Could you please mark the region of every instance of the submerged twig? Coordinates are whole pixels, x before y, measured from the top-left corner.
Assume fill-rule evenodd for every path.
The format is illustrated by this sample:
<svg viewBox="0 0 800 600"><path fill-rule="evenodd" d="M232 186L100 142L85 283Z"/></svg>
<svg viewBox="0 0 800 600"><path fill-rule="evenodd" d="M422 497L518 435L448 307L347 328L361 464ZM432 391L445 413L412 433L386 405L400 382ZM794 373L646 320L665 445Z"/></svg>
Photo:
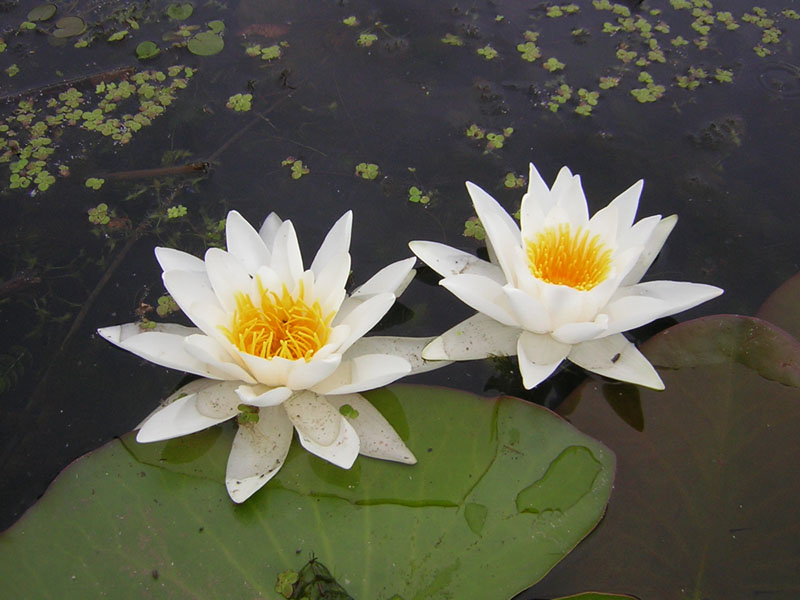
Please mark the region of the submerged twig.
<svg viewBox="0 0 800 600"><path fill-rule="evenodd" d="M12 93L0 97L0 102L6 102L15 101L32 96L41 96L52 95L68 88L87 83L93 85L103 82L112 81L118 79L122 79L135 72L137 68L129 66L115 69L108 71L99 72L39 87Z"/></svg>

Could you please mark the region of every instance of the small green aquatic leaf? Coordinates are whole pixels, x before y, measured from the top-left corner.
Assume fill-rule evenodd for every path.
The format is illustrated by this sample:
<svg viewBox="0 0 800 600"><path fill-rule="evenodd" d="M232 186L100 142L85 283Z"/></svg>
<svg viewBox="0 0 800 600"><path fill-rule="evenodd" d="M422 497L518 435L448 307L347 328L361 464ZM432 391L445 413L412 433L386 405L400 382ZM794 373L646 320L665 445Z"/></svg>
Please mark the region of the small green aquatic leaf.
<svg viewBox="0 0 800 600"><path fill-rule="evenodd" d="M193 12L193 5L188 2L184 3L173 3L168 6L166 12L170 19L177 20L184 20L190 17Z"/></svg>
<svg viewBox="0 0 800 600"><path fill-rule="evenodd" d="M487 45L477 50L477 53L482 56L487 60L492 60L498 56L498 52L491 45L487 44Z"/></svg>
<svg viewBox="0 0 800 600"><path fill-rule="evenodd" d="M128 35L129 31L127 30L122 30L114 33L107 38L107 41L112 42L119 41L123 39Z"/></svg>
<svg viewBox="0 0 800 600"><path fill-rule="evenodd" d="M46 21L50 19L55 15L57 9L56 4L48 3L46 4L40 5L32 9L27 15L27 21Z"/></svg>
<svg viewBox="0 0 800 600"><path fill-rule="evenodd" d="M563 450L549 466L542 478L519 492L516 499L517 511L538 514L550 511L563 513L567 511L592 490L597 475L602 471L602 464L597 460L589 449L581 446L573 446Z"/></svg>
<svg viewBox="0 0 800 600"><path fill-rule="evenodd" d="M245 112L251 109L252 94L245 94L237 93L229 98L226 107L237 112Z"/></svg>
<svg viewBox="0 0 800 600"><path fill-rule="evenodd" d="M356 26L360 23L356 16L350 15L352 16L347 17L342 20L342 23L348 26Z"/></svg>
<svg viewBox="0 0 800 600"><path fill-rule="evenodd" d="M207 56L214 55L222 51L224 44L222 37L210 31L206 31L197 34L187 42L187 47L193 54L201 56Z"/></svg>
<svg viewBox="0 0 800 600"><path fill-rule="evenodd" d="M89 177L85 182L85 186L95 190L99 190L102 185L103 185L105 181L103 178L99 178ZM98 210L101 206L105 206L105 209L107 209L107 206L103 204L98 205Z"/></svg>
<svg viewBox="0 0 800 600"><path fill-rule="evenodd" d="M441 42L448 45L457 46L463 46L464 44L463 40L458 36L447 32L443 38L441 38Z"/></svg>
<svg viewBox="0 0 800 600"><path fill-rule="evenodd" d="M355 168L355 175L364 179L370 180L374 180L379 174L379 168L377 164L371 163L365 163L363 162L358 164Z"/></svg>
<svg viewBox="0 0 800 600"><path fill-rule="evenodd" d="M158 47L155 42L149 41L144 41L137 45L136 52L138 58L143 60L155 57L160 53L160 49Z"/></svg>
<svg viewBox="0 0 800 600"><path fill-rule="evenodd" d="M64 38L77 36L83 33L86 29L85 21L79 17L71 16L60 18L55 24L56 28L52 33L53 36L59 38Z"/></svg>
<svg viewBox="0 0 800 600"><path fill-rule="evenodd" d="M213 20L207 23L209 30L213 33L218 34L222 33L225 29L225 25L223 21L219 20Z"/></svg>
<svg viewBox="0 0 800 600"><path fill-rule="evenodd" d="M15 63L5 69L6 74L10 77L13 77L18 74L20 70L17 64Z"/></svg>
<svg viewBox="0 0 800 600"><path fill-rule="evenodd" d="M359 35L356 43L360 46L364 47L368 47L372 46L374 42L378 40L377 35L371 33L363 33Z"/></svg>

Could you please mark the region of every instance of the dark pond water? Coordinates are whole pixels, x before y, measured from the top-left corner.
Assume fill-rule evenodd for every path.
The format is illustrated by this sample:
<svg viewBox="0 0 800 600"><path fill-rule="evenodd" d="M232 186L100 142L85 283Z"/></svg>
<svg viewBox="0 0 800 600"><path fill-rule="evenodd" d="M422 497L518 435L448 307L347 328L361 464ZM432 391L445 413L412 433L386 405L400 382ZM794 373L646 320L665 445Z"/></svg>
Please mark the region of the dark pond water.
<svg viewBox="0 0 800 600"><path fill-rule="evenodd" d="M630 2L632 31L603 32L604 22L617 23L617 14L580 1L576 13L548 17L547 4L512 2L334 2L245 0L197 4L190 18L178 22L165 16L166 2L115 3L98 1L59 3L59 13L80 15L89 28L83 37L54 38L50 22L19 29L35 2L0 3L0 125L7 125L0 148L0 323L0 527L8 527L41 495L52 478L72 460L134 427L184 377L112 349L93 332L100 326L159 316L147 311L164 293L152 247L166 244L197 253L219 240L219 222L231 208L258 224L272 210L294 221L307 256L311 254L339 214L354 209L353 282L360 282L388 262L409 256L408 240L431 239L476 252L483 243L463 234L472 210L463 182L469 178L514 212L523 192L505 186L506 174L525 175L532 160L549 183L563 164L580 173L592 213L641 177L646 181L638 216L678 213L679 225L647 277L711 283L727 290L722 297L676 318L683 320L715 313L753 314L774 289L798 272L797 148L800 144L800 69L792 52L800 24L789 11L795 2L763 2L763 15L742 1L706 8L714 21L704 39L692 11L667 2ZM54 121L40 133L56 151L43 158L45 175L16 164L36 121L69 113L70 86L82 94L82 108L99 106L99 87L126 83L151 84L156 99L170 95L169 105L136 132L131 124L106 133ZM555 407L586 377L579 369L567 367L539 389L524 393L515 369L486 362L462 363L414 379L485 394L510 393ZM436 285L437 277L423 269L382 326L385 333L433 336L471 313ZM190 25L189 37L214 28L214 20L224 21L224 50L212 56L197 56L162 39ZM524 598L555 596L578 562L570 558ZM488 134L513 129L499 149L466 134L472 125ZM141 110L135 93L108 111L104 121ZM518 48L533 30L542 56L529 63ZM157 41L162 53L146 61L137 60L136 45L147 40ZM225 106L234 94L252 94L251 110L237 111ZM365 179L355 173L359 163L379 165L377 178ZM674 322L664 320L632 335L640 341ZM580 88L600 94L594 106L580 108ZM631 90L646 90L650 74L653 102L638 102ZM301 161L308 172L295 179L287 159ZM412 185L428 195L428 203L409 201ZM739 29L728 29L718 10L730 11ZM138 72L160 71L164 78L135 81ZM542 67L553 56L566 66L552 72ZM600 77L619 78L618 86L601 90ZM572 96L561 105L558 87L566 84ZM120 41L105 41L123 28L130 32ZM90 178L105 179L98 190L85 185ZM784 569L797 568L797 546ZM785 516L796 533L797 514ZM73 47L92 34L88 48ZM441 41L449 32L461 45ZM763 597L790 598L785 591Z"/></svg>

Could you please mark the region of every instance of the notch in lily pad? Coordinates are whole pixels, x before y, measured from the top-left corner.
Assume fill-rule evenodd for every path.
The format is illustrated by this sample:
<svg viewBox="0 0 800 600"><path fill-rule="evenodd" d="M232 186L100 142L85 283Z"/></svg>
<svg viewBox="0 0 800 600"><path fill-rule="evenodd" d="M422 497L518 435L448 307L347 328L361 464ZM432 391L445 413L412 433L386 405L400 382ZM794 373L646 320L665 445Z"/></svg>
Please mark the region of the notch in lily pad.
<svg viewBox="0 0 800 600"><path fill-rule="evenodd" d="M46 21L50 19L55 15L57 8L55 4L49 3L37 6L28 12L27 17L27 21L36 22Z"/></svg>
<svg viewBox="0 0 800 600"><path fill-rule="evenodd" d="M176 3L169 4L166 11L170 19L175 20L184 20L190 17L193 13L193 5L190 3Z"/></svg>
<svg viewBox="0 0 800 600"><path fill-rule="evenodd" d="M224 41L219 35L211 31L206 31L197 34L187 42L187 46L190 52L199 56L209 56L217 54L224 48Z"/></svg>
<svg viewBox="0 0 800 600"><path fill-rule="evenodd" d="M156 56L160 53L160 50L156 43L152 41L144 41L137 46L136 51L137 56L140 60L144 60L152 58Z"/></svg>
<svg viewBox="0 0 800 600"><path fill-rule="evenodd" d="M66 38L81 35L86 30L86 26L85 22L82 18L74 16L68 16L60 19L55 23L56 28L52 33L53 37L60 38Z"/></svg>

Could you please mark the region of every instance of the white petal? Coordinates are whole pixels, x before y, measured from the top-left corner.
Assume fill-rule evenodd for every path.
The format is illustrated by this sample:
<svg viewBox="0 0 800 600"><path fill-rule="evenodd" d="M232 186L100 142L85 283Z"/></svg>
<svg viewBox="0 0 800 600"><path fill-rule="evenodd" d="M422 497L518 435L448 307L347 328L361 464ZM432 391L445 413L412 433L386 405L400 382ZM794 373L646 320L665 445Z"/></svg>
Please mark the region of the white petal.
<svg viewBox="0 0 800 600"><path fill-rule="evenodd" d="M631 227L637 211L640 197L644 184L643 180L639 180L615 198L607 207L612 207L616 210L618 219L618 229L622 231Z"/></svg>
<svg viewBox="0 0 800 600"><path fill-rule="evenodd" d="M229 211L226 221L226 243L228 252L239 260L244 267L252 276L260 266L269 264L271 255L263 240L251 225L236 211Z"/></svg>
<svg viewBox="0 0 800 600"><path fill-rule="evenodd" d="M179 271L165 271L162 275L162 280L167 290L175 301L189 318L192 318L187 311L193 303L205 303L220 306L205 270L202 272L177 270Z"/></svg>
<svg viewBox="0 0 800 600"><path fill-rule="evenodd" d="M408 464L416 464L417 460L390 424L377 409L360 394L349 394L327 397L328 402L337 410L346 404L354 409L359 413L355 418L345 417L356 432L360 441L360 448L359 453L365 456Z"/></svg>
<svg viewBox="0 0 800 600"><path fill-rule="evenodd" d="M532 162L529 166L529 179L527 193L523 196L522 205L531 204L530 210L533 210L533 205L543 214L547 214L552 208L555 202L555 197L550 195L550 189Z"/></svg>
<svg viewBox="0 0 800 600"><path fill-rule="evenodd" d="M228 460L226 472L226 485L229 495L234 502L240 503L245 501L275 475L282 465L290 448L292 437L292 425L281 406L259 409L259 419L257 423L247 423L240 425L233 442Z"/></svg>
<svg viewBox="0 0 800 600"><path fill-rule="evenodd" d="M512 266L513 262L513 253L521 248L521 236L519 228L511 217L496 200L483 190L470 182L466 183L468 191L472 199L475 210L485 230L487 239L496 254L497 261L508 281L513 283L514 279Z"/></svg>
<svg viewBox="0 0 800 600"><path fill-rule="evenodd" d="M239 351L239 356L245 364L248 370L258 382L270 387L286 386L293 361L279 357L275 357L271 359L262 358L248 353Z"/></svg>
<svg viewBox="0 0 800 600"><path fill-rule="evenodd" d="M310 270L314 272L317 277L331 264L336 261L341 254L347 254L349 250L351 238L352 218L353 218L352 211L347 211L344 215L337 220L326 236L310 266Z"/></svg>
<svg viewBox="0 0 800 600"><path fill-rule="evenodd" d="M425 241L411 241L408 246L418 257L436 272L445 277L461 274L470 274L481 275L494 280L502 285L506 283L502 270L495 265L476 256L440 243Z"/></svg>
<svg viewBox="0 0 800 600"><path fill-rule="evenodd" d="M240 401L235 391L239 384L231 381L221 382L200 379L185 386L177 392L189 393L193 391L192 384L202 382L206 385L197 386L195 404L198 412L206 417L214 419L228 419L237 415Z"/></svg>
<svg viewBox="0 0 800 600"><path fill-rule="evenodd" d="M318 298L324 313L338 310L346 295L345 286L350 273L351 259L349 253L340 253L334 257L321 272L317 273L315 283L315 296Z"/></svg>
<svg viewBox="0 0 800 600"><path fill-rule="evenodd" d="M314 386L332 375L339 366L342 360L341 354L333 354L325 358L319 359L314 357L309 361L299 360L293 361L286 383L286 386L294 390L302 390L310 388Z"/></svg>
<svg viewBox="0 0 800 600"><path fill-rule="evenodd" d="M291 222L287 220L280 227L276 233L272 251L271 267L291 291L294 287L302 275L303 271L302 257L295 230Z"/></svg>
<svg viewBox="0 0 800 600"><path fill-rule="evenodd" d="M225 311L232 314L237 309L236 294L241 293L253 296L255 288L254 280L240 261L230 253L217 248L211 248L206 252L205 259L209 280L220 304Z"/></svg>
<svg viewBox="0 0 800 600"><path fill-rule="evenodd" d="M658 223L649 237L644 248L637 262L622 281L621 285L626 286L635 284L641 279L657 257L660 251L677 222L677 215L672 215L663 219Z"/></svg>
<svg viewBox="0 0 800 600"><path fill-rule="evenodd" d="M328 446L334 443L340 434L342 420L340 413L327 402L324 397L309 391L304 391L295 394L283 404L286 413L296 429L307 439L323 446Z"/></svg>
<svg viewBox="0 0 800 600"><path fill-rule="evenodd" d="M599 235L604 243L612 247L616 246L619 218L617 212L617 208L612 206L606 206L592 216L587 225L588 230L592 236Z"/></svg>
<svg viewBox="0 0 800 600"><path fill-rule="evenodd" d="M152 414L142 425L136 438L139 443L146 443L166 440L197 432L227 420L230 416L219 418L208 417L199 412L196 406L197 394L190 394L181 397Z"/></svg>
<svg viewBox="0 0 800 600"><path fill-rule="evenodd" d="M142 331L138 324L130 323L125 325L106 327L98 330L98 334L108 341L146 360L165 367L214 379L226 380L232 378L227 374L222 372L210 365L199 360L187 352L184 346L184 341L186 337L197 333L197 329L173 325L168 329L162 326L157 329Z"/></svg>
<svg viewBox="0 0 800 600"><path fill-rule="evenodd" d="M313 387L313 391L319 394L342 394L359 392L377 388L393 382L411 372L411 365L405 358L384 354L370 354L357 357L343 361L337 370L327 379Z"/></svg>
<svg viewBox="0 0 800 600"><path fill-rule="evenodd" d="M651 281L620 289L604 310L609 316L609 333L617 333L638 327L660 318L686 310L722 294L723 290L717 287L698 283L666 281Z"/></svg>
<svg viewBox="0 0 800 600"><path fill-rule="evenodd" d="M272 212L267 217L263 223L259 231L259 235L264 242L267 249L271 252L273 247L276 234L283 222L276 213Z"/></svg>
<svg viewBox="0 0 800 600"><path fill-rule="evenodd" d="M565 324L551 333L552 337L557 341L570 345L594 339L606 333L608 328L608 317L604 313L597 316L594 322L578 322Z"/></svg>
<svg viewBox="0 0 800 600"><path fill-rule="evenodd" d="M536 333L545 333L551 331L551 322L547 311L542 302L527 293L512 286L507 285L502 288L508 300L508 304L517 322L521 328Z"/></svg>
<svg viewBox="0 0 800 600"><path fill-rule="evenodd" d="M240 402L251 406L264 407L275 406L281 404L291 396L294 392L287 387L271 387L260 384L254 385L242 385L236 388L235 392Z"/></svg>
<svg viewBox="0 0 800 600"><path fill-rule="evenodd" d="M156 257L163 271L178 270L205 272L205 264L203 260L197 257L182 251L170 248L160 247L155 247L155 253Z"/></svg>
<svg viewBox="0 0 800 600"><path fill-rule="evenodd" d="M411 272L416 261L414 257L394 262L380 270L363 284L353 291L352 297L357 297L375 294L388 293L399 295L402 290L403 285L408 283L408 276Z"/></svg>
<svg viewBox="0 0 800 600"><path fill-rule="evenodd" d="M442 279L439 283L465 303L474 309L489 316L495 320L510 326L519 326L517 318L511 311L503 286L488 278L476 275L464 274Z"/></svg>
<svg viewBox="0 0 800 600"><path fill-rule="evenodd" d="M578 344L572 347L567 359L585 369L613 379L632 383L658 390L664 389L664 385L654 368L638 349L621 334L617 334L606 337Z"/></svg>
<svg viewBox="0 0 800 600"><path fill-rule="evenodd" d="M339 348L341 352L345 351L358 339L364 335L378 323L394 304L395 296L390 293L381 293L370 297L351 310L343 319L339 320L339 313L334 319L334 325L344 324L350 327L350 332L348 336L342 343Z"/></svg>
<svg viewBox="0 0 800 600"><path fill-rule="evenodd" d="M519 365L523 380L523 384L526 389L531 389L540 383L553 373L569 352L570 346L556 341L548 335L540 335L527 332L523 332L519 339L517 349Z"/></svg>
<svg viewBox="0 0 800 600"><path fill-rule="evenodd" d="M557 190L558 178L551 193L555 193L557 197L557 204L566 214L569 222L573 225L582 226L586 224L589 219L587 202L584 194L579 176L576 175L564 186L563 191L559 188Z"/></svg>
<svg viewBox="0 0 800 600"><path fill-rule="evenodd" d="M255 383L255 379L244 369L219 341L204 334L186 336L184 345L185 351L198 360L227 375L226 379L242 381L248 383Z"/></svg>
<svg viewBox="0 0 800 600"><path fill-rule="evenodd" d="M379 354L399 357L407 361L410 365L411 369L408 375L430 371L448 365L450 361L442 360L433 361L422 359L422 349L435 339L434 337L417 338L413 337L378 336L361 337L349 348L343 357L343 361L352 360L360 356L372 354Z"/></svg>
<svg viewBox="0 0 800 600"><path fill-rule="evenodd" d="M492 356L510 356L516 354L517 348L517 341L522 332L519 328L506 326L483 314L479 313L448 330L425 347L422 354L424 358L434 360L465 360L480 359Z"/></svg>
<svg viewBox="0 0 800 600"><path fill-rule="evenodd" d="M559 200L571 190L575 177L567 166L563 166L558 173L556 179L550 189L550 194L555 200L553 207L554 208L559 205Z"/></svg>

